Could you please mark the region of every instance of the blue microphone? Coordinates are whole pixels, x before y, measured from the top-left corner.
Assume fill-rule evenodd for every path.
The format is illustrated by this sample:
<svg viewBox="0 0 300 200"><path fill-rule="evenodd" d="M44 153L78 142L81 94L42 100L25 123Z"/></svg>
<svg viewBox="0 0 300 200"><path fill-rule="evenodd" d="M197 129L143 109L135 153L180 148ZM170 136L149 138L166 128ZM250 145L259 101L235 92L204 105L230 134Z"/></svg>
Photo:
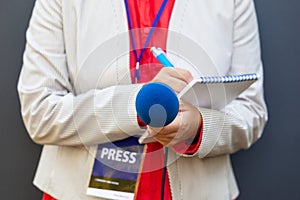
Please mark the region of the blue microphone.
<svg viewBox="0 0 300 200"><path fill-rule="evenodd" d="M179 101L175 92L167 85L163 83L157 82L152 82L142 87L142 88L137 95L136 100L136 110L138 115L143 122L148 125L154 127L161 127L165 126L169 124L174 120L178 113L179 109ZM172 63L168 60L164 52L159 48L152 47L151 51L156 58L166 67L173 67Z"/></svg>
<svg viewBox="0 0 300 200"><path fill-rule="evenodd" d="M154 82L146 85L142 87L142 88L137 95L136 100L136 109L137 113L140 118L144 123L153 127L161 127L165 126L169 124L174 120L178 113L179 107L179 102L176 93L167 85L163 83L158 82Z"/></svg>

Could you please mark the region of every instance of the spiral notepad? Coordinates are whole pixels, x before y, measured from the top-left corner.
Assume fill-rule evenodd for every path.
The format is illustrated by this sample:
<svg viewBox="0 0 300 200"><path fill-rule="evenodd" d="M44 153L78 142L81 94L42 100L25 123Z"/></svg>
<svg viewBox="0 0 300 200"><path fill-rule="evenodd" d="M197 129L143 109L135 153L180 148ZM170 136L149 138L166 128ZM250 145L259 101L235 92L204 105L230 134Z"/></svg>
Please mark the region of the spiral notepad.
<svg viewBox="0 0 300 200"><path fill-rule="evenodd" d="M202 84L220 83L226 83L239 82L248 81L257 80L258 78L257 74L253 73L254 74L244 74L240 75L224 76L214 76L200 77L199 79Z"/></svg>
<svg viewBox="0 0 300 200"><path fill-rule="evenodd" d="M258 75L254 73L250 74L246 74L225 76L209 76L201 77L192 81L178 94L178 98L190 103L198 107L202 107L216 109L221 109L237 97L245 90L252 85L255 81L259 79Z"/></svg>

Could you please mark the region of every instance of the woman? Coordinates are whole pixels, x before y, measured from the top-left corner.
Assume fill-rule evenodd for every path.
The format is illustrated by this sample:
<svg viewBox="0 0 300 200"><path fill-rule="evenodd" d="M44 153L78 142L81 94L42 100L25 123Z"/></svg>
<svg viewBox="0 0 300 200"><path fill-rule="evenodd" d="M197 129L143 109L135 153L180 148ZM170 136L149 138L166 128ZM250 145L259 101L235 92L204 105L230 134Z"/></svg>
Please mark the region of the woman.
<svg viewBox="0 0 300 200"><path fill-rule="evenodd" d="M140 1L136 0L120 1L98 1L37 0L27 33L27 43L24 55L24 63L18 85L23 117L27 129L34 142L44 145L34 184L44 192L56 199L100 199L86 195L86 191L98 145L110 141L121 140L130 136L143 134L145 128L138 118L135 109L135 96L145 82L154 81L166 83L178 93L193 79L203 71L183 62L180 56L174 57L175 69L157 67L149 68L149 63L157 63L148 50L151 43L169 51L173 50L179 52L185 50L186 41L191 41L196 47L189 53L201 57L201 52L206 52L207 56L216 67L203 74L214 75L239 74L253 72L262 75L258 29L253 0L240 0L222 1L216 0L194 1ZM164 199L234 199L239 195L228 155L242 149L247 149L260 137L267 118L267 112L263 97L263 80L261 78L222 110L202 108L197 108L183 101L181 103L180 111L174 122L158 131L150 127L146 127L148 132L156 142L147 143L148 151L161 151L162 145L171 147L168 155L171 161L167 168L167 179L164 185ZM136 195L136 199L160 199L160 178L164 170L160 168L142 174ZM151 30L149 27L156 27L155 31L162 30L158 35L153 34L150 44L145 44ZM203 60L195 65L200 67L210 63ZM141 78L137 77L135 71L139 65ZM133 49L128 57L129 45ZM142 28L137 31L127 32L136 28Z"/></svg>

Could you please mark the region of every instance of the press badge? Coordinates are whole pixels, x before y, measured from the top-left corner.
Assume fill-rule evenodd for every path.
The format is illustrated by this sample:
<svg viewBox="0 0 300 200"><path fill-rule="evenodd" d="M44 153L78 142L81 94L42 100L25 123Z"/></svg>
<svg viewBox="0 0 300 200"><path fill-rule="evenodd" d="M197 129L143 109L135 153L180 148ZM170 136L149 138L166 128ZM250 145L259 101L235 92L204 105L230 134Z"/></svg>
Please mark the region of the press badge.
<svg viewBox="0 0 300 200"><path fill-rule="evenodd" d="M138 186L139 177L141 173L145 150L145 145L138 142L138 138L134 137L129 137L129 138L119 141L108 143L98 145L98 148L89 184L87 191L87 195L117 200L133 200Z"/></svg>

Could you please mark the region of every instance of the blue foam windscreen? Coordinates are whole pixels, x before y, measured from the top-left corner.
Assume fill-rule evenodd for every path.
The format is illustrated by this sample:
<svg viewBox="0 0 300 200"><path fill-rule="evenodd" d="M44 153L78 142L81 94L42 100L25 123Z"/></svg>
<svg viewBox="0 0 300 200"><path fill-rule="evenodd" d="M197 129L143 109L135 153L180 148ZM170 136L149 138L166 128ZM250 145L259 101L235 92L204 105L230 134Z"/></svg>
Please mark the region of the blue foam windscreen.
<svg viewBox="0 0 300 200"><path fill-rule="evenodd" d="M167 125L173 121L178 114L179 106L179 102L176 94L168 85L161 83L157 82L153 82L146 85L142 87L142 88L137 95L136 100L136 110L138 115L143 122L153 127L162 127Z"/></svg>

